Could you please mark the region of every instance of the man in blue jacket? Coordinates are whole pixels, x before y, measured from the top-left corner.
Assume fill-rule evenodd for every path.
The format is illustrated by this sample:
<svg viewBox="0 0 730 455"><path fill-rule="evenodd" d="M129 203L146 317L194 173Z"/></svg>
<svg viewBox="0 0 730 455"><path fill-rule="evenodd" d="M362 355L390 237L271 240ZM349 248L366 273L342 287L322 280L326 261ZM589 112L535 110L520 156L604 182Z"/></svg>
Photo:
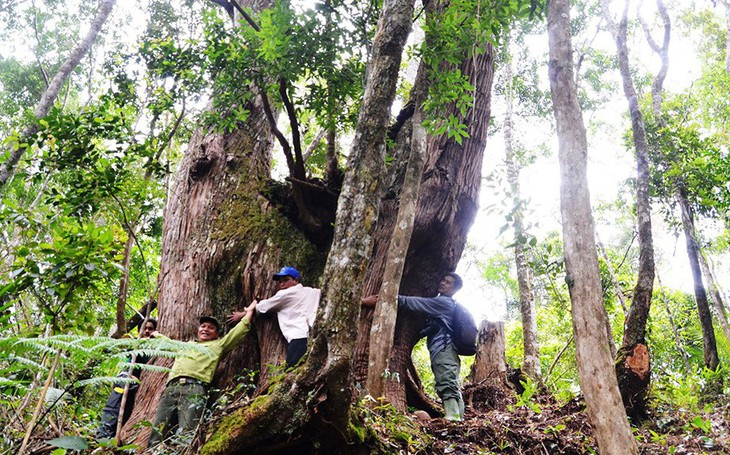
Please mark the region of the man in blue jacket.
<svg viewBox="0 0 730 455"><path fill-rule="evenodd" d="M427 321L419 335L427 337L427 346L429 350L432 370L434 375L436 392L442 400L445 411L445 419L453 421L462 421L464 414L464 405L459 386L460 359L452 340L453 326L452 320L456 303L452 296L462 287L463 281L458 274L450 272L443 277L438 288L438 295L434 297L398 296L398 307L421 313L427 315ZM374 307L377 301L377 295L364 297L362 301L365 306Z"/></svg>

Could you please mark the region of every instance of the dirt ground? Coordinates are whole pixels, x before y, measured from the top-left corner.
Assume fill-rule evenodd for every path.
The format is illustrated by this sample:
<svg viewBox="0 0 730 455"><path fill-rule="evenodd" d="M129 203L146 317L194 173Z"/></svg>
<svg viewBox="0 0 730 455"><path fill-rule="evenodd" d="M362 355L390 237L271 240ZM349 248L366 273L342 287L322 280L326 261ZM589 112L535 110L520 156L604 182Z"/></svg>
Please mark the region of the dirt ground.
<svg viewBox="0 0 730 455"><path fill-rule="evenodd" d="M465 396L471 397L471 406L467 406L465 421L457 423L438 418L420 421L424 432L434 438L430 454L502 454L549 455L598 454L597 445L593 436L593 429L580 399L561 404L550 397L538 396L528 404L518 404L513 394L506 394L499 388L483 387L479 389L466 391ZM716 407L711 414L695 415L679 410L652 415L635 430L641 454L672 454L676 455L701 454L730 454L730 435L728 424L729 408Z"/></svg>

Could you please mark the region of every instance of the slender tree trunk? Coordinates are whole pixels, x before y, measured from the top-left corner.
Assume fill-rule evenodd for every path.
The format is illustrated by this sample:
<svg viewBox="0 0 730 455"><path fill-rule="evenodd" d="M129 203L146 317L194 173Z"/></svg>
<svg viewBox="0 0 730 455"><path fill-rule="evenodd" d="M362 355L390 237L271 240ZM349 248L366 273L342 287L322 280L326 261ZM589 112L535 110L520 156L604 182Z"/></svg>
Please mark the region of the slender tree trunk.
<svg viewBox="0 0 730 455"><path fill-rule="evenodd" d="M214 427L200 453L207 454L238 453L264 446L272 447L302 438L315 441L319 451L341 451L347 447L352 390L352 360L357 334L357 321L365 276L372 249L372 236L378 217L379 196L378 185L384 171L385 133L394 96L402 52L410 30L414 4L412 0L385 0L373 42L364 98L338 206L333 244L325 267L320 312L310 335L310 346L306 363L293 375L289 375L273 390L265 401L257 406L238 410L222 418Z"/></svg>
<svg viewBox="0 0 730 455"><path fill-rule="evenodd" d="M650 381L650 360L646 343L646 327L650 309L655 271L651 222L651 209L649 195L649 183L650 177L648 145L644 122L629 66L627 40L627 20L629 0L625 1L622 17L617 28L610 13L607 0L602 0L604 17L608 24L616 43L618 62L622 77L624 92L628 102L632 125L632 132L637 162L636 204L639 245L639 268L637 281L625 323L624 337L616 363L616 370L623 401L629 415L638 419L644 418L646 413L646 396Z"/></svg>
<svg viewBox="0 0 730 455"><path fill-rule="evenodd" d="M727 31L726 36L725 61L725 65L726 71L730 76L730 1L724 0L723 2L725 9L726 31Z"/></svg>
<svg viewBox="0 0 730 455"><path fill-rule="evenodd" d="M134 241L133 233L128 231L128 236L123 253L122 268L123 266L122 276L120 280L116 306L116 330L112 337L116 338L120 337L127 332L126 307L130 273L130 259Z"/></svg>
<svg viewBox="0 0 730 455"><path fill-rule="evenodd" d="M100 6L90 26L86 36L71 53L67 59L61 66L42 95L40 100L34 111L35 119L41 119L48 114L63 86L72 72L88 52L116 3L116 0L105 0ZM34 135L38 130L38 125L34 122L24 130L16 143L17 147L12 147L8 150L9 158L4 163L0 164L0 188L1 190L13 174L15 168L28 146L24 145L30 136Z"/></svg>
<svg viewBox="0 0 730 455"><path fill-rule="evenodd" d="M681 211L682 223L686 241L686 246L691 270L693 278L696 303L703 335L703 358L704 366L710 370L716 371L719 365L719 359L713 325L712 320L712 315L709 306L706 290L703 283L699 257L700 253L695 234L694 217L685 192L681 189L677 191L676 198Z"/></svg>
<svg viewBox="0 0 730 455"><path fill-rule="evenodd" d="M589 416L594 427L599 449L602 455L614 455L638 454L638 448L631 432L621 400L605 329L607 316L603 305L595 241L595 233L587 184L587 139L574 81L570 24L570 2L566 0L551 0L548 5L549 67L550 83L559 141L561 174L561 208L567 277L572 303L573 323L580 380Z"/></svg>
<svg viewBox="0 0 730 455"><path fill-rule="evenodd" d="M527 247L525 243L526 238L523 234L523 212L522 207L524 203L520 196L520 189L519 178L520 168L515 156L513 145L513 97L511 80L513 76L512 65L510 60L505 66L506 78L509 82L507 108L504 125L504 135L507 172L507 177L511 190L513 205L514 240L515 244L514 251L518 285L523 334L523 370L526 376L537 383L542 385L542 377L537 327L535 301L531 285L531 272L527 258Z"/></svg>
<svg viewBox="0 0 730 455"><path fill-rule="evenodd" d="M25 434L18 452L19 455L24 455L33 431L38 421L39 416L44 403L46 395L49 389L58 366L59 360L61 356L61 350L56 355L50 369L49 369L46 381L43 388L40 393L38 398L38 402L30 422L28 423Z"/></svg>
<svg viewBox="0 0 730 455"><path fill-rule="evenodd" d="M714 305L718 320L728 341L730 341L730 324L729 326L725 307L719 285L714 276L703 251L699 251L699 261L702 273L705 278L706 286L710 293L711 299Z"/></svg>
<svg viewBox="0 0 730 455"><path fill-rule="evenodd" d="M379 295L379 302L375 309L370 336L370 346L367 384L366 389L369 394L375 397L383 396L386 384L390 379L388 364L391 354L398 307L397 298L403 272L404 262L413 230L421 181L421 177L426 149L426 132L422 124L423 120L419 100L412 121L412 134L409 159L401 191L400 203L394 232L389 246L382 285Z"/></svg>

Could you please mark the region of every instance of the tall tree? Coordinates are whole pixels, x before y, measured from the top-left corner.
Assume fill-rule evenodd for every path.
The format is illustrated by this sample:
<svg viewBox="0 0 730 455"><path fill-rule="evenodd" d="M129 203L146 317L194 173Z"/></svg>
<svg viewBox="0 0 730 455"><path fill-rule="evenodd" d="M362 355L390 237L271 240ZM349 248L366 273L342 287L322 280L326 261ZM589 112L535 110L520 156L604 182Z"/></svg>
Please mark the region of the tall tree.
<svg viewBox="0 0 730 455"><path fill-rule="evenodd" d="M646 341L646 326L651 304L655 271L653 238L651 224L651 208L649 190L650 173L649 164L649 149L644 122L629 65L629 58L627 42L627 32L629 0L625 1L621 17L617 26L610 11L608 0L602 0L603 14L616 44L618 64L622 79L624 94L628 102L637 167L636 188L636 206L639 249L639 260L637 281L624 325L624 334L622 344L617 354L616 369L623 401L630 416L640 419L645 417L646 396L650 380L650 364L649 351ZM668 47L669 35L669 23L665 22L664 50ZM660 99L662 75L656 82L657 102L661 103ZM666 66L660 74L666 74Z"/></svg>
<svg viewBox="0 0 730 455"><path fill-rule="evenodd" d="M550 83L559 142L561 177L561 209L567 278L572 302L573 323L579 374L589 416L595 429L599 450L603 454L638 454L638 449L622 406L605 328L607 316L603 306L593 223L586 175L587 139L575 85L570 28L570 2L566 0L555 0L548 3L549 71Z"/></svg>
<svg viewBox="0 0 730 455"><path fill-rule="evenodd" d="M114 6L117 0L104 0L100 5L85 37L70 54L49 83L34 110L34 117L39 120L46 116L54 104L63 86L72 72L87 54ZM38 132L38 124L34 122L29 125L13 140L8 140L11 149L6 150L8 157L0 166L0 189L2 189L11 177L17 164L27 149L31 136Z"/></svg>
<svg viewBox="0 0 730 455"><path fill-rule="evenodd" d="M215 427L201 453L234 453L267 445L277 445L301 438L316 441L316 445L322 452L326 446L338 451L347 446L353 385L351 378L352 363L363 282L372 249L371 236L378 218L379 201L378 182L382 174L385 156L388 115L394 98L402 51L409 33L414 4L412 0L385 0L374 38L362 106L342 193L339 199L334 239L324 272L322 306L311 337L308 359L295 375L289 375L271 391L265 402L258 406L241 410L223 418Z"/></svg>

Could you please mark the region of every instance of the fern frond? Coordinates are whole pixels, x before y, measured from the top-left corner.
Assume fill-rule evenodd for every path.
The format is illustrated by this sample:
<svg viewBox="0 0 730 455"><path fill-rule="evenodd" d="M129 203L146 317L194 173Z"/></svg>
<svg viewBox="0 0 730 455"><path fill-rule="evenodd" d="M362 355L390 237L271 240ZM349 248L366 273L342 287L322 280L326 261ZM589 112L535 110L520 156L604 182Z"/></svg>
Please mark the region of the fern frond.
<svg viewBox="0 0 730 455"><path fill-rule="evenodd" d="M75 388L97 385L129 384L138 383L139 381L128 377L110 376L101 376L99 377L95 377L76 382L74 385Z"/></svg>
<svg viewBox="0 0 730 455"><path fill-rule="evenodd" d="M47 372L48 368L39 363L24 357L13 355L15 354L10 354L6 359L12 362L19 363L28 366L37 371Z"/></svg>
<svg viewBox="0 0 730 455"><path fill-rule="evenodd" d="M147 364L137 364L136 363L135 368L139 368L141 370L155 372L160 372L169 373L171 370L171 368L157 365Z"/></svg>
<svg viewBox="0 0 730 455"><path fill-rule="evenodd" d="M55 355L59 351L55 349L42 341L45 339L35 338L19 338L14 344L14 346L23 346L38 351L42 353Z"/></svg>

